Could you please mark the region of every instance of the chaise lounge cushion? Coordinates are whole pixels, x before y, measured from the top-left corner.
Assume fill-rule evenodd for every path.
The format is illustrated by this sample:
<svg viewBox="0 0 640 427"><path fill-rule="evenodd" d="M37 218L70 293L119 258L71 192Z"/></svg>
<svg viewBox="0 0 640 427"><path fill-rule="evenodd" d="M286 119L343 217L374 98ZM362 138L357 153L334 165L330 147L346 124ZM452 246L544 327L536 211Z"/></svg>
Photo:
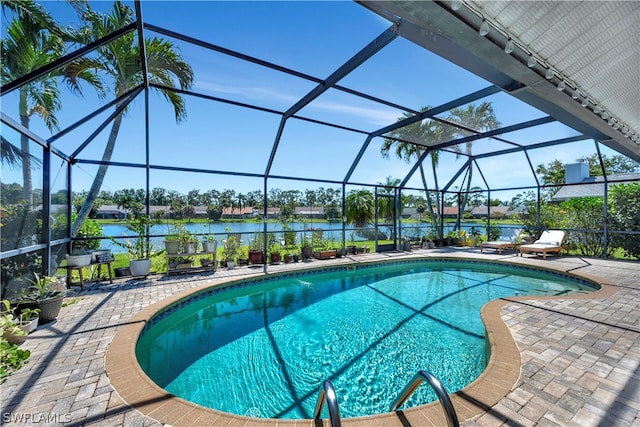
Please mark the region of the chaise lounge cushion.
<svg viewBox="0 0 640 427"><path fill-rule="evenodd" d="M540 239L536 240L533 244L523 245L520 246L520 257L525 253L541 253L546 260L546 253L556 253L561 254L563 241L565 236L565 232L561 230L545 230L540 237Z"/></svg>

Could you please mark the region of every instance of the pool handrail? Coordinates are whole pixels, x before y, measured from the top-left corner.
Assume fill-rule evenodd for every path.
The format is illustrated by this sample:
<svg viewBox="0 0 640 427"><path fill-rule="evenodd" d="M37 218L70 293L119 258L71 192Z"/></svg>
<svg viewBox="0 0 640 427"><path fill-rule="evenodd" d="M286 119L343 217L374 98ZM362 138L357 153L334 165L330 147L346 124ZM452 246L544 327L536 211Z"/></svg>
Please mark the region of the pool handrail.
<svg viewBox="0 0 640 427"><path fill-rule="evenodd" d="M444 411L448 427L459 427L459 422L454 408L448 394L439 380L428 371L421 370L416 373L411 380L405 387L401 393L392 404L390 408L390 412L396 411L415 391L422 383L425 379L436 393L440 401Z"/></svg>
<svg viewBox="0 0 640 427"><path fill-rule="evenodd" d="M315 407L314 418L318 420L320 419L324 402L326 401L329 417L331 427L341 427L341 419L335 391L332 384L329 380L324 380L320 386L318 399Z"/></svg>

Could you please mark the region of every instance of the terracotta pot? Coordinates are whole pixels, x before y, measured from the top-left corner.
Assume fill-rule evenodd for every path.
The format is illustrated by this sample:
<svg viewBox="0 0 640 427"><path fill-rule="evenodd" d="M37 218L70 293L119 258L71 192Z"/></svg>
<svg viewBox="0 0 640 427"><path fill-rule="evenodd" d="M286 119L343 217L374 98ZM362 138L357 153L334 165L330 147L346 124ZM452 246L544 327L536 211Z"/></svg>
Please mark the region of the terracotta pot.
<svg viewBox="0 0 640 427"><path fill-rule="evenodd" d="M264 263L264 255L263 251L257 250L250 250L248 253L249 258L249 262L252 264L260 264Z"/></svg>

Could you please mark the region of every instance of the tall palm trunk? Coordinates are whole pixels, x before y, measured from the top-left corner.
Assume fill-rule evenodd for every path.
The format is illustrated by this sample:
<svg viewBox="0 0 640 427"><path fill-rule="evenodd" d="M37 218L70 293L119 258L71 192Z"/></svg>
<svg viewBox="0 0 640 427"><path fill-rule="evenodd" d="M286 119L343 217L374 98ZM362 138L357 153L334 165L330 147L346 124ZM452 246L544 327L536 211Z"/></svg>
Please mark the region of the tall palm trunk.
<svg viewBox="0 0 640 427"><path fill-rule="evenodd" d="M430 219L431 224L433 228L437 227L437 222L438 216L440 212L440 207L439 198L436 197L436 210L434 213L433 204L430 197L426 178L426 174L422 162L419 166L420 173L422 182L425 192ZM437 164L434 159L433 153L428 153L432 160L432 165L434 172L435 188L438 188L437 180L437 176L435 173L435 168ZM423 153L421 149L417 149L417 157L420 158Z"/></svg>
<svg viewBox="0 0 640 427"><path fill-rule="evenodd" d="M469 197L469 192L471 187L473 170L473 162L469 162L469 173L467 179L466 185L466 189L461 201L460 212L464 212L465 209L468 202ZM466 152L468 156L472 156L472 143L466 142ZM457 229L460 229L461 221L460 214L457 221Z"/></svg>
<svg viewBox="0 0 640 427"><path fill-rule="evenodd" d="M419 168L424 189L425 189L425 195L426 199L431 223L432 227L435 227L437 223L437 219L436 212L434 212L433 207L428 188L424 169L422 165L420 165Z"/></svg>
<svg viewBox="0 0 640 427"><path fill-rule="evenodd" d="M434 184L436 189L439 190L439 185L437 175L438 158L436 156L434 150L430 154L432 162L432 168L434 179ZM438 192L436 195L436 221L443 213L441 209L441 200L440 195ZM436 227L440 225L436 224ZM439 233L440 235L443 233Z"/></svg>
<svg viewBox="0 0 640 427"><path fill-rule="evenodd" d="M22 134L20 139L21 143L22 162L23 184L23 200L26 201L29 208L33 206L33 189L31 169L31 164L30 143L29 139L26 135ZM28 129L30 120L28 112L27 95L26 91L20 89L19 94L19 111L21 123L22 126Z"/></svg>
<svg viewBox="0 0 640 427"><path fill-rule="evenodd" d="M460 212L463 214L466 208L468 202L471 185L473 170L473 165L474 164L470 163L469 168L469 172L468 176L466 180L466 188L461 200L460 207ZM456 229L460 229L461 225L461 218L459 214L456 224Z"/></svg>
<svg viewBox="0 0 640 427"><path fill-rule="evenodd" d="M71 237L75 237L87 218L100 192L109 165L104 163L99 166L96 176L93 181L92 185L72 227L71 232ZM102 162L109 162L111 159L123 117L123 112L115 117L105 149L102 158ZM119 108L118 104L115 108Z"/></svg>

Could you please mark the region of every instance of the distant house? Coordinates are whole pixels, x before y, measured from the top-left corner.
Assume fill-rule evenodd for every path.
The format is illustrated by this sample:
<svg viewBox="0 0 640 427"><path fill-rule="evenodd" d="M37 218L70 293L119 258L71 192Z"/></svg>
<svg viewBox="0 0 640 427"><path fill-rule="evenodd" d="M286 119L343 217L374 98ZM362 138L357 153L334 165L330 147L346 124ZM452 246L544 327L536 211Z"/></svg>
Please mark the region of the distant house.
<svg viewBox="0 0 640 427"><path fill-rule="evenodd" d="M420 216L417 211L417 208L413 208L407 207L402 210L401 218L404 219L415 218L419 218Z"/></svg>
<svg viewBox="0 0 640 427"><path fill-rule="evenodd" d="M207 206L201 205L199 206L194 206L194 216L197 218L207 218L208 216L207 210Z"/></svg>
<svg viewBox="0 0 640 427"><path fill-rule="evenodd" d="M268 207L267 210L267 217L270 218L277 218L280 216L281 212L281 208L279 207ZM262 211L256 211L256 216L260 215L264 212Z"/></svg>
<svg viewBox="0 0 640 427"><path fill-rule="evenodd" d="M294 213L296 215L308 218L313 218L324 219L326 216L323 207L296 207Z"/></svg>
<svg viewBox="0 0 640 427"><path fill-rule="evenodd" d="M254 211L253 207L244 207L242 208L224 208L222 212L222 219L248 219L254 217Z"/></svg>
<svg viewBox="0 0 640 427"><path fill-rule="evenodd" d="M443 218L457 218L458 216L458 210L459 210L457 206L445 206L441 208L442 210L442 214ZM424 211L426 212L422 215L422 217L429 216L428 212ZM437 214L437 208L433 206L433 212Z"/></svg>
<svg viewBox="0 0 640 427"><path fill-rule="evenodd" d="M166 205L167 206L159 205L152 205L150 206L149 207L149 212L151 216L151 217L155 217L162 216L160 217L170 218L172 215L170 208L170 206Z"/></svg>
<svg viewBox="0 0 640 427"><path fill-rule="evenodd" d="M115 219L122 220L127 218L127 212L115 205L104 205L97 209L95 219Z"/></svg>
<svg viewBox="0 0 640 427"><path fill-rule="evenodd" d="M509 211L509 215L521 215L519 216L526 215L528 212L528 208L525 206L519 205L521 206L517 206Z"/></svg>
<svg viewBox="0 0 640 427"><path fill-rule="evenodd" d="M509 206L491 206L488 210L487 206L479 206L471 209L471 214L476 218L486 218L488 214L492 217L502 217L510 215L512 213Z"/></svg>
<svg viewBox="0 0 640 427"><path fill-rule="evenodd" d="M589 177L589 166L583 163L565 164L565 182L567 185L561 187L554 195L551 200L558 203L570 199L584 197L604 197L605 180L603 176ZM623 174L617 174L608 176L609 185L613 185L632 182L640 183L640 173L627 173Z"/></svg>
<svg viewBox="0 0 640 427"><path fill-rule="evenodd" d="M442 214L443 218L457 218L458 216L459 208L456 206L444 206L446 207L442 207Z"/></svg>

